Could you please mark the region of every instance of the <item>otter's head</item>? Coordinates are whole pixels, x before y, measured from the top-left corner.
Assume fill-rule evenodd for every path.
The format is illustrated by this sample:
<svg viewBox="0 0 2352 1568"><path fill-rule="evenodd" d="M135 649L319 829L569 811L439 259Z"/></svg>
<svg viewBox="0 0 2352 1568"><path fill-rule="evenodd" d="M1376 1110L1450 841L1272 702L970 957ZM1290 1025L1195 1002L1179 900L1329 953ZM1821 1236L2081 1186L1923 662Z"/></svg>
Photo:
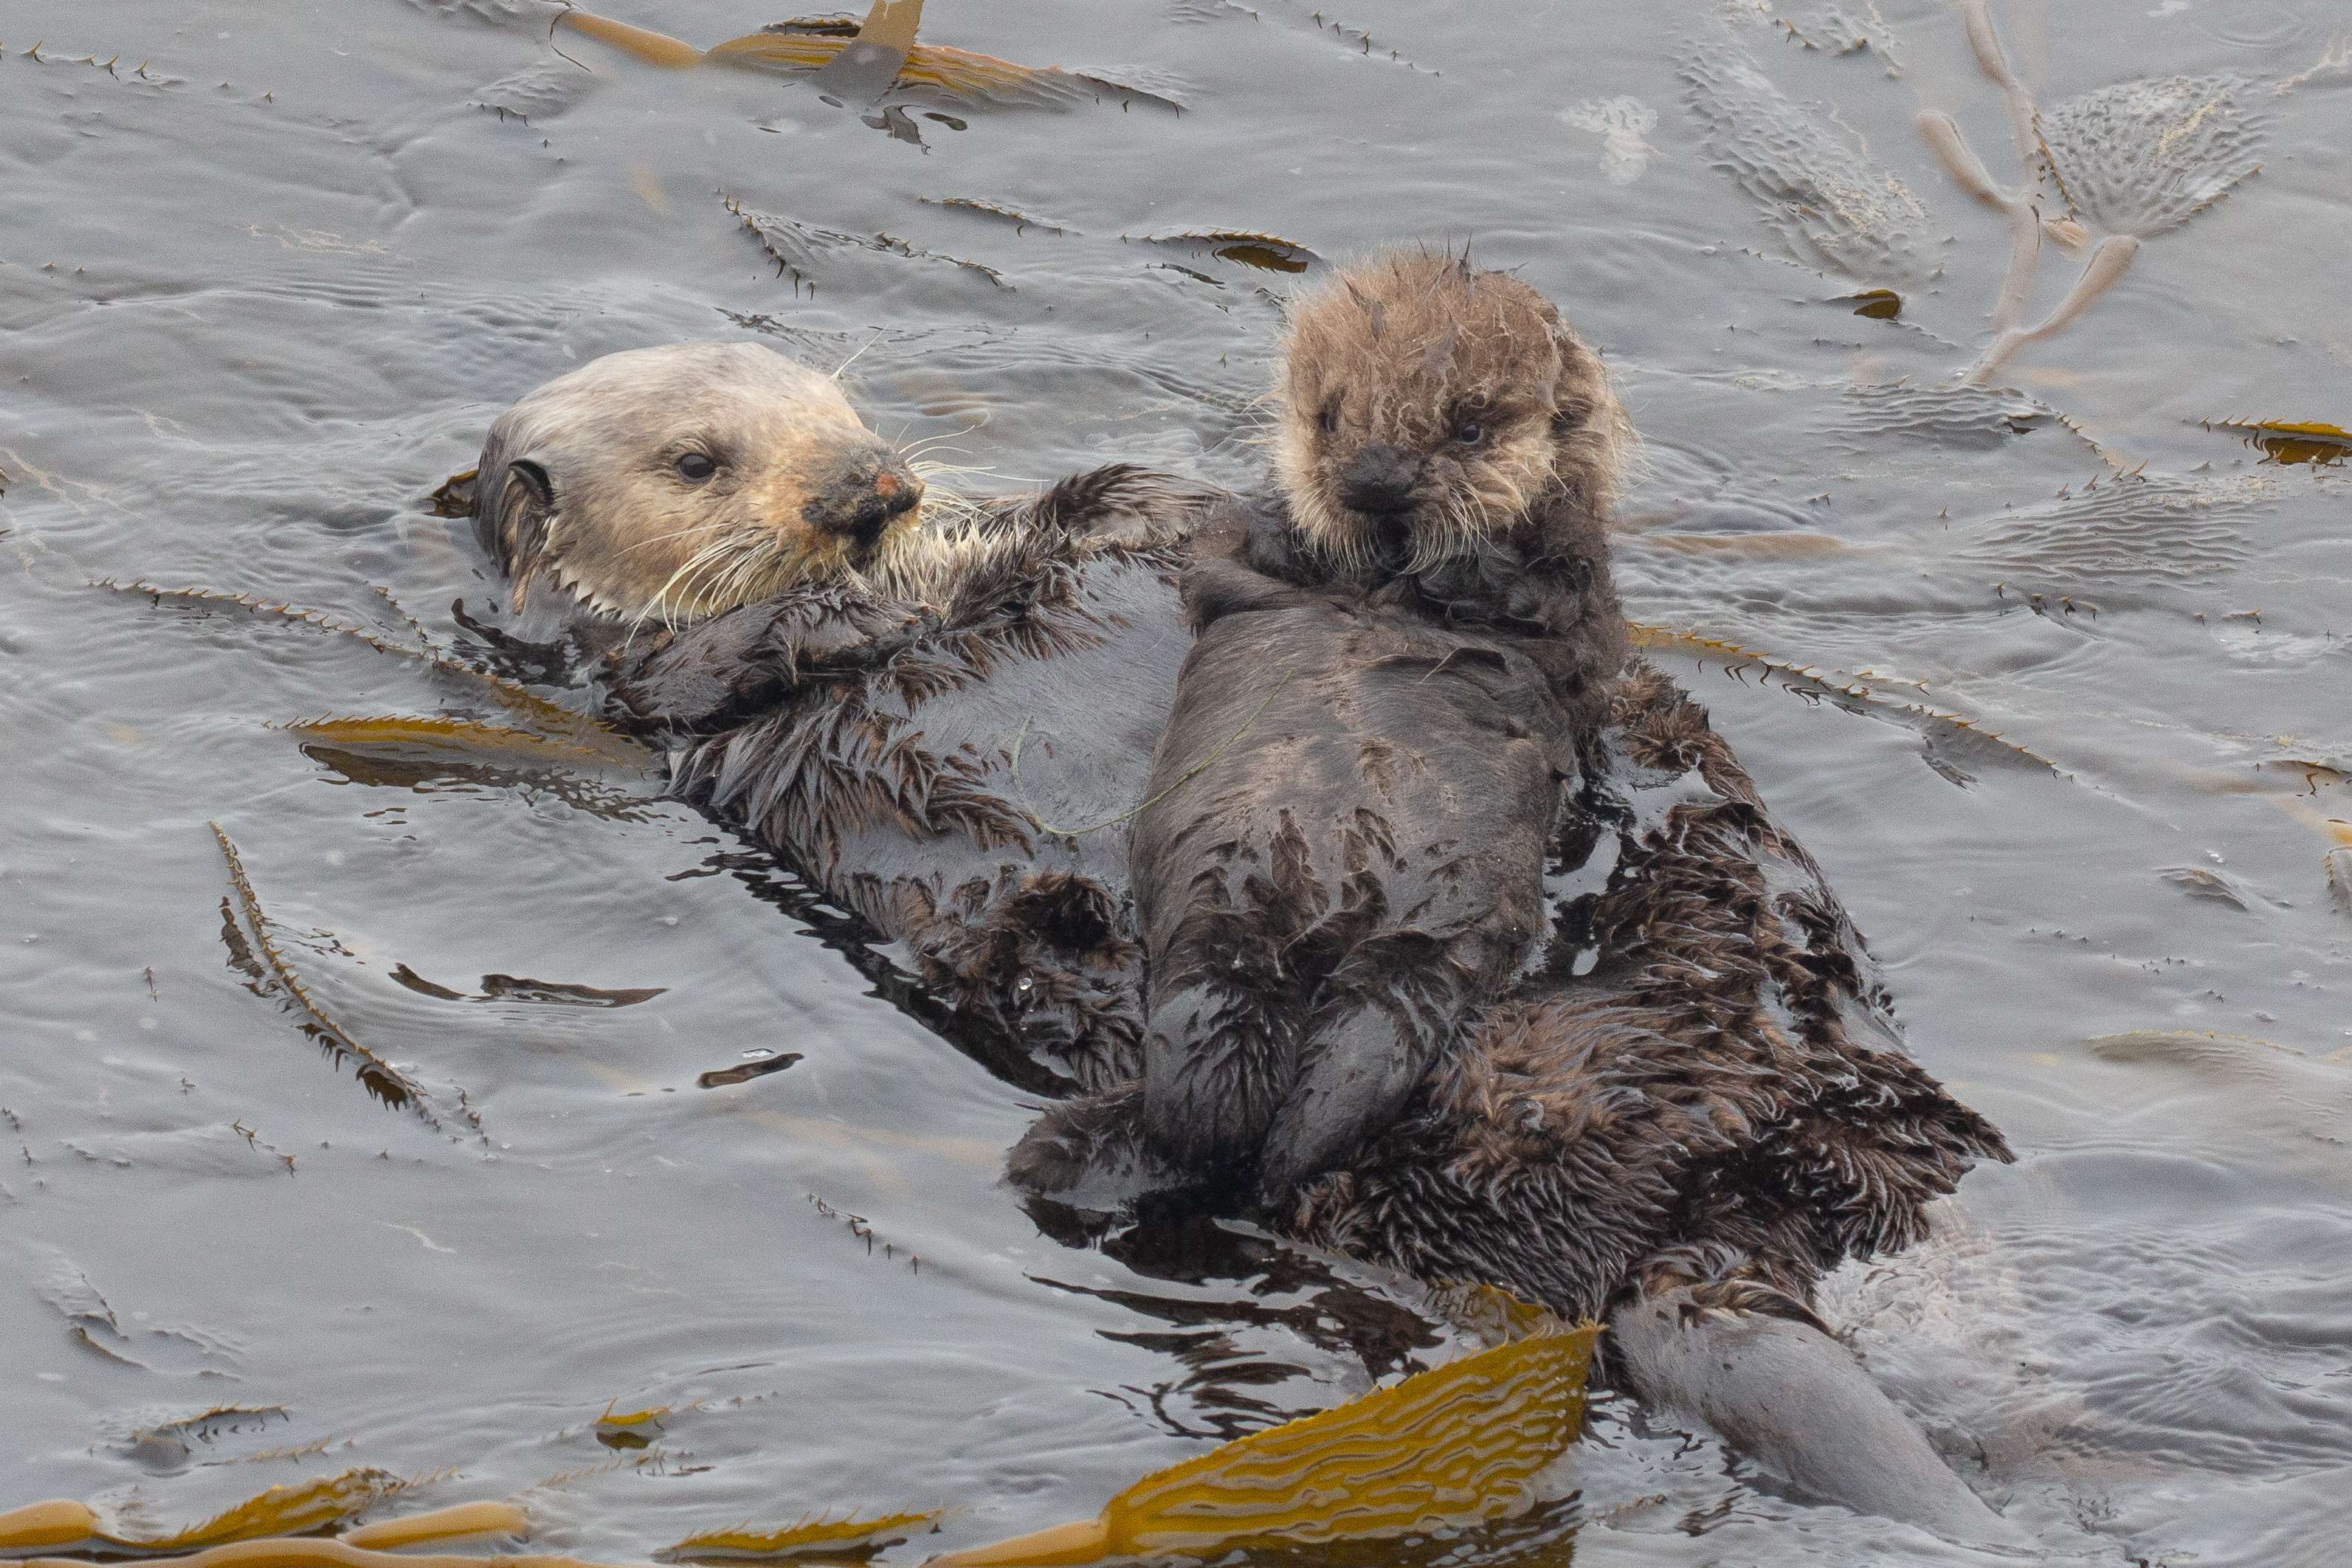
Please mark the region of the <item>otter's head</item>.
<svg viewBox="0 0 2352 1568"><path fill-rule="evenodd" d="M594 612L635 623L692 621L806 583L846 577L876 562L887 544L913 525L924 486L890 447L865 427L833 380L763 347L740 343L694 343L613 353L542 385L497 420L487 439L477 479L478 534L510 576L512 608L521 612L540 595L568 596Z"/></svg>
<svg viewBox="0 0 2352 1568"><path fill-rule="evenodd" d="M1504 273L1473 270L1465 258L1426 251L1394 251L1350 267L1292 306L1276 389L1276 473L1301 541L1345 577L1426 569L1495 540L1542 550L1554 532L1598 529L1618 482L1631 433L1598 358L1538 292Z"/></svg>

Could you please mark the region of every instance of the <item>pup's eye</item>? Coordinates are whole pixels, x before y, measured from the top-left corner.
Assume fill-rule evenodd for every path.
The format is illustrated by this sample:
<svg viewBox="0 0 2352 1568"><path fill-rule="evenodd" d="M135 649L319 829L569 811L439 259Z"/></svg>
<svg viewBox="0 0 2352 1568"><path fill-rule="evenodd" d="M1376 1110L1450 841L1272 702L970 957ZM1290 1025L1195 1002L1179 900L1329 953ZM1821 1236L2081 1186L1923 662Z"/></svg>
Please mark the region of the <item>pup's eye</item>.
<svg viewBox="0 0 2352 1568"><path fill-rule="evenodd" d="M1475 421L1466 421L1457 425L1453 432L1453 440L1460 445L1476 445L1485 439L1486 433L1486 426Z"/></svg>
<svg viewBox="0 0 2352 1568"><path fill-rule="evenodd" d="M677 458L674 464L675 471L683 478L691 483L700 483L709 479L716 471L717 464L708 455L699 452L688 452Z"/></svg>
<svg viewBox="0 0 2352 1568"><path fill-rule="evenodd" d="M1324 402L1317 415L1317 424L1319 431L1327 434L1335 433L1338 427L1342 400L1342 394L1335 392Z"/></svg>

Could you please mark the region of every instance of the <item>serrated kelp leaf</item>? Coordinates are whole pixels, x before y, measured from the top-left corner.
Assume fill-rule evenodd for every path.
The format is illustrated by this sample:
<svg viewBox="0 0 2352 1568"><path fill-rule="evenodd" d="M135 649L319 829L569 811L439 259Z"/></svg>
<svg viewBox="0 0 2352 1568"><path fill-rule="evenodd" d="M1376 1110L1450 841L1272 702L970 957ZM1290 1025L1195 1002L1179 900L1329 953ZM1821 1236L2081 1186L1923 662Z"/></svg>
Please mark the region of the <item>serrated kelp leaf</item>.
<svg viewBox="0 0 2352 1568"><path fill-rule="evenodd" d="M671 1406L660 1406L625 1413L615 1413L610 1407L593 1422L594 1436L603 1446L615 1450L648 1448L663 1429L663 1423L672 1413Z"/></svg>
<svg viewBox="0 0 2352 1568"><path fill-rule="evenodd" d="M1013 225L1017 234L1032 227L1058 236L1069 232L1067 225L1031 215L1023 212L993 203L971 198L937 198L925 196L918 198L923 204L983 215Z"/></svg>
<svg viewBox="0 0 2352 1568"><path fill-rule="evenodd" d="M2352 432L2330 423L2271 420L2222 419L2207 422L2209 428L2227 430L2242 434L2247 444L2262 451L2270 462L2332 466L2352 458Z"/></svg>
<svg viewBox="0 0 2352 1568"><path fill-rule="evenodd" d="M703 1532L688 1537L657 1555L664 1560L698 1563L761 1560L790 1562L815 1557L844 1558L870 1556L920 1527L936 1527L940 1510L887 1514L873 1518L805 1519L781 1530L762 1531L745 1527Z"/></svg>
<svg viewBox="0 0 2352 1568"><path fill-rule="evenodd" d="M1581 1428L1586 1378L1597 1329L1590 1327L1536 1334L1412 1376L1334 1409L1252 1434L1146 1478L1111 1500L1097 1518L932 1560L940 1568L1045 1568L1153 1555L1215 1556L1249 1542L1332 1542L1388 1537L1435 1526L1495 1519L1524 1504L1529 1481L1564 1451Z"/></svg>
<svg viewBox="0 0 2352 1568"><path fill-rule="evenodd" d="M390 1550L426 1542L493 1535L527 1538L530 1533L529 1515L520 1505L503 1500L485 1500L456 1505L366 1524L344 1531L339 1538L346 1545L371 1550Z"/></svg>
<svg viewBox="0 0 2352 1568"><path fill-rule="evenodd" d="M1140 243L1209 250L1219 258L1265 270L1293 274L1302 273L1323 260L1311 248L1273 235L1253 231L1214 228L1146 234L1136 238Z"/></svg>

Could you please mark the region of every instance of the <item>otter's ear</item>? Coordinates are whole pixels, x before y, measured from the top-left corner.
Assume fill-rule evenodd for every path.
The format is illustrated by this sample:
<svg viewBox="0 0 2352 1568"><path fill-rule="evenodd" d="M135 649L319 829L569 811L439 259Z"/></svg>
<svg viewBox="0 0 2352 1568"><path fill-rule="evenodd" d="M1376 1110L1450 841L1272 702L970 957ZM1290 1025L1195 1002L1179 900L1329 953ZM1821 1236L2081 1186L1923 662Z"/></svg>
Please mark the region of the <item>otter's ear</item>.
<svg viewBox="0 0 2352 1568"><path fill-rule="evenodd" d="M530 584L544 561L554 514L554 498L551 478L542 464L527 457L509 460L491 482L477 488L477 531L484 546L505 568L510 579L509 609L519 612L523 609Z"/></svg>

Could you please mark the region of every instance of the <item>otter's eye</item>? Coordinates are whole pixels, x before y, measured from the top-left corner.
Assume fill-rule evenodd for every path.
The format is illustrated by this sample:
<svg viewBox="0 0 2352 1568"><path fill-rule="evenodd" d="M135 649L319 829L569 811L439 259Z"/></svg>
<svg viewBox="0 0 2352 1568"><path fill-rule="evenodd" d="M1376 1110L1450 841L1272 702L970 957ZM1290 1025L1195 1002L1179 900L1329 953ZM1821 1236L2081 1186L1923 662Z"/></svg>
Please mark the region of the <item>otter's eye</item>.
<svg viewBox="0 0 2352 1568"><path fill-rule="evenodd" d="M680 476L689 482L698 484L710 478L716 471L717 465L712 458L703 453L691 451L682 455L675 460L674 468Z"/></svg>
<svg viewBox="0 0 2352 1568"><path fill-rule="evenodd" d="M1335 392L1323 403L1317 414L1317 427L1322 434L1330 434L1337 431L1343 395Z"/></svg>
<svg viewBox="0 0 2352 1568"><path fill-rule="evenodd" d="M1467 421L1454 427L1452 439L1457 444L1467 446L1475 446L1485 440L1486 433L1486 426L1475 421Z"/></svg>

